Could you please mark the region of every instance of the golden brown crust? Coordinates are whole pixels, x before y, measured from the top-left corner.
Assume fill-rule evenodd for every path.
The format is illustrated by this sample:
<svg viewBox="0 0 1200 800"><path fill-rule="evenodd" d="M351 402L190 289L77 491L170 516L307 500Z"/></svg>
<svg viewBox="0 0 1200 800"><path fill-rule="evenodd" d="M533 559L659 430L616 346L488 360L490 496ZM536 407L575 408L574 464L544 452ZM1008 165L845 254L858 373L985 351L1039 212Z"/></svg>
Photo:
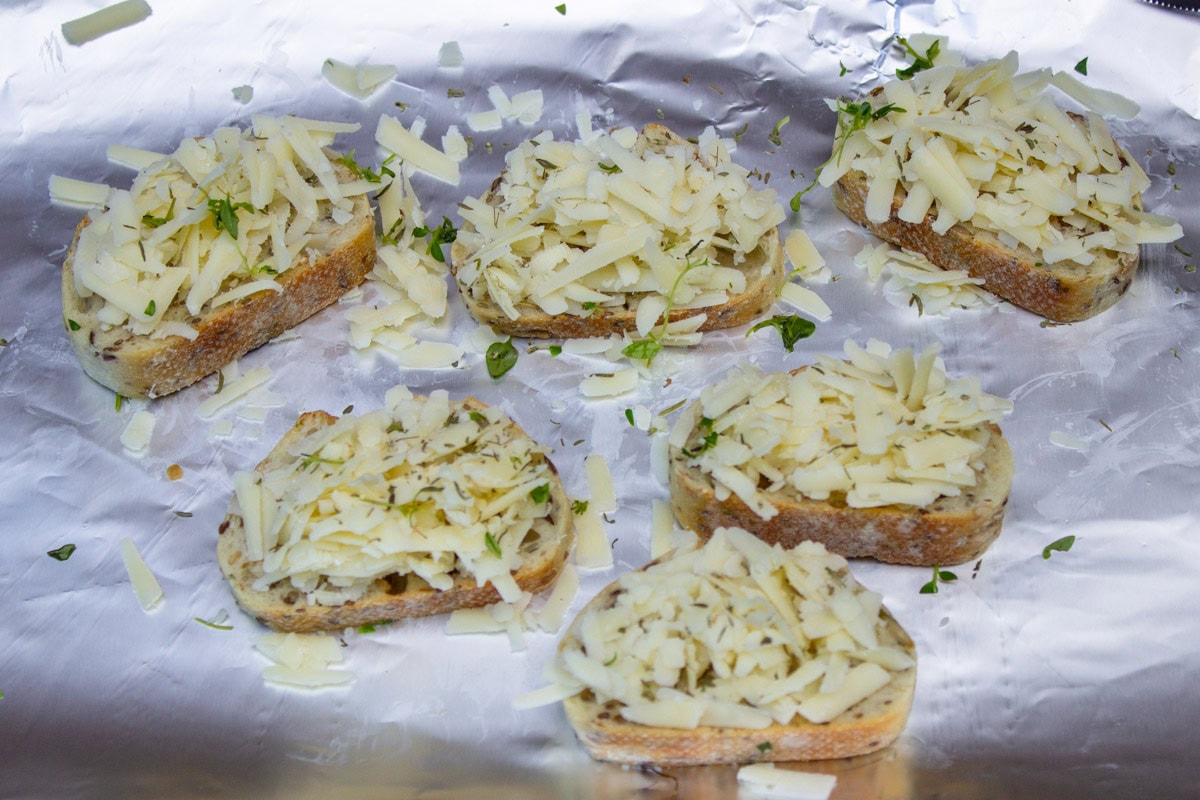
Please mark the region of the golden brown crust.
<svg viewBox="0 0 1200 800"><path fill-rule="evenodd" d="M93 317L102 302L97 298L81 299L76 292L72 267L75 247L88 219L80 222L62 268L62 295L64 318L77 324L77 330L67 325L67 335L85 372L99 383L127 397L159 397L180 390L260 346L316 313L365 280L375 263L374 214L365 195L355 198L353 220L333 234L330 249L314 262L305 252L298 263L275 278L284 291L266 290L221 307L197 319L191 318L178 300L167 313L167 318L190 323L199 333L193 341L176 335L157 339L135 334L123 327L104 329Z"/></svg>
<svg viewBox="0 0 1200 800"><path fill-rule="evenodd" d="M439 614L462 608L482 607L502 600L493 585L476 586L473 577L456 577L454 589L436 591L417 576L393 576L378 580L361 599L338 606L308 606L301 592L279 584L264 592L253 589L253 583L262 575L261 562L250 561L244 556L245 535L241 516L232 507L219 528L217 547L218 562L241 608L274 630L302 633L339 630L377 622ZM549 464L552 474L550 499L554 526L553 536L544 536L513 577L520 589L536 594L550 587L561 571L573 543L573 521L569 500L553 464ZM256 468L260 472L279 466L292 457L287 453L290 445L316 430L334 423L338 419L322 411L305 413ZM469 398L461 404L468 410L481 410L486 406ZM517 435L526 436L519 426L512 424Z"/></svg>
<svg viewBox="0 0 1200 800"><path fill-rule="evenodd" d="M611 308L601 307L584 316L570 314L550 315L531 303L524 302L517 304L518 319L512 320L487 296L478 297L460 282L459 293L472 316L479 322L491 327L500 334L531 338L584 338L606 336L636 331L637 305L642 294L630 294L624 306ZM736 267L746 274L746 289L722 305L705 308L672 309L669 316L671 322L703 314L708 316L699 329L703 332L740 326L760 317L772 306L785 280L784 253L777 227L766 234L755 249ZM639 138L639 148L658 148L683 142L682 138L661 124L653 123L645 127ZM451 272L457 276L457 266L470 260L473 253L457 241L451 248ZM722 266L733 267L731 255L722 251L719 257ZM495 202L495 192L501 179L497 179L485 200L490 204Z"/></svg>
<svg viewBox="0 0 1200 800"><path fill-rule="evenodd" d="M945 234L937 234L931 226L937 215L931 211L921 223L911 223L898 219L898 212L906 197L905 190L898 188L893 198L890 218L880 224L867 219L865 207L870 178L856 169L844 175L832 187L834 205L852 220L891 244L920 254L942 269L957 269L984 280L984 288L1017 305L1054 321L1071 322L1089 318L1111 307L1128 289L1139 264L1138 254L1098 254L1095 263L1086 267L1070 261L1044 266L1035 252L1023 246L1014 249L1002 244L996 235L963 223L954 224Z"/></svg>
<svg viewBox="0 0 1200 800"><path fill-rule="evenodd" d="M719 728L701 726L693 730L659 728L625 721L619 714L619 704L613 702L601 707L589 691L564 700L564 709L568 720L590 755L598 760L641 765L675 766L766 761L793 761L843 758L873 752L892 744L903 730L910 709L916 680L916 667L894 674L891 684L829 722L817 725L797 717L787 725L774 724L764 729ZM917 659L914 644L900 625L888 614L885 640ZM620 584L613 582L587 605L586 609L608 604ZM584 614L580 613L560 644L560 652L571 642L578 640L577 625Z"/></svg>

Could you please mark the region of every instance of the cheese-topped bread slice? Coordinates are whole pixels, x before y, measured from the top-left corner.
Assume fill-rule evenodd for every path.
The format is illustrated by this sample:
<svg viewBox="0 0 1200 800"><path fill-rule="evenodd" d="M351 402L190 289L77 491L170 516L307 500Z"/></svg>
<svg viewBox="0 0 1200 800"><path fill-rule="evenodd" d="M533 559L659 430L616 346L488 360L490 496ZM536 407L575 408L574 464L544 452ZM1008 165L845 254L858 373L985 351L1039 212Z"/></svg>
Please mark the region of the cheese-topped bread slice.
<svg viewBox="0 0 1200 800"><path fill-rule="evenodd" d="M587 337L629 332L645 337L657 326L691 332L738 326L764 313L774 301L785 278L778 226L786 217L772 190L751 188L748 171L730 159L730 144L709 128L691 143L659 124L648 125L640 134L632 128L594 132L583 118L579 141L557 141L547 131L513 149L506 158L506 167L487 194L460 203L463 222L451 254L460 293L475 319L505 334L533 337Z"/></svg>
<svg viewBox="0 0 1200 800"><path fill-rule="evenodd" d="M1173 241L1183 235L1176 221L1142 211L1141 195L1151 183L1132 156L1115 141L1106 122L1094 109L1080 115L1060 110L1046 90L1053 84L1092 108L1134 114L1137 108L1082 85L1075 78L1048 70L1018 75L1018 54L970 66L941 63L906 80L892 80L857 103L839 102L835 152L821 170L819 182L833 188L834 204L848 216L888 242L918 253L940 268L961 270L983 280L984 287L1015 304L1053 320L1074 321L1090 317L1112 306L1128 289L1139 262L1139 245Z"/></svg>
<svg viewBox="0 0 1200 800"><path fill-rule="evenodd" d="M817 540L839 555L926 566L958 564L977 557L999 535L1013 475L1012 453L997 424L1012 403L981 391L978 378L948 378L933 345L918 356L873 340L864 347L846 341L844 359L818 355L816 363L789 373L766 373L753 366L737 366L721 381L703 390L699 400L685 409L673 427L669 447L671 504L679 523L705 537L721 526L741 526L770 542L790 547L804 540Z"/></svg>
<svg viewBox="0 0 1200 800"><path fill-rule="evenodd" d="M846 561L810 541L788 550L767 544L743 530L721 528L701 547L671 554L610 584L580 612L563 638L551 672L562 695L567 718L591 756L601 760L663 766L840 758L876 751L896 740L906 722L916 679L916 653L910 638L883 607L880 595L863 589L849 572Z"/></svg>
<svg viewBox="0 0 1200 800"><path fill-rule="evenodd" d="M472 399L452 402L443 390L417 397L400 387L389 392L386 409L339 419L322 412L306 413L254 471L235 474L235 496L217 537L218 562L242 609L276 630L300 632L327 630L518 600L524 592L537 593L550 586L562 568L574 540L571 506L547 453L502 412Z"/></svg>
<svg viewBox="0 0 1200 800"><path fill-rule="evenodd" d="M158 398L187 386L302 321L362 282L375 263L374 217L367 193L377 188L351 160L328 149L337 133L355 131L359 125L257 116L251 129L221 128L208 136L184 140L175 152L143 167L129 190L111 189L104 207L92 212L80 223L62 270L63 319L71 343L87 375L124 396Z"/></svg>

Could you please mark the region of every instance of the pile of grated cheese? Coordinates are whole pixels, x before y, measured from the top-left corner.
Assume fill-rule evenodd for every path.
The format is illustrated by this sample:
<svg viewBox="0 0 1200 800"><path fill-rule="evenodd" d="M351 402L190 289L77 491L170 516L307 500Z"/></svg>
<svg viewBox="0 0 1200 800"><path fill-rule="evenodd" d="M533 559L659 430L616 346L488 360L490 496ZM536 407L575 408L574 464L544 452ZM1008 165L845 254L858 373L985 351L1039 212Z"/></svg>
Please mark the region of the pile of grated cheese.
<svg viewBox="0 0 1200 800"><path fill-rule="evenodd" d="M264 592L284 580L304 594L310 604L336 605L360 598L375 580L397 573L418 576L436 590L452 589L456 576L473 576L478 586L490 582L506 602L514 602L522 594L511 574L520 567L526 541L548 536L553 528L550 483L555 479L544 449L530 441L501 410L452 402L441 389L421 398L399 386L388 393L386 408L359 416L348 415L304 438L289 449L290 463L265 473L241 472L234 477L236 497L246 530L246 558L263 566L253 589Z"/></svg>
<svg viewBox="0 0 1200 800"><path fill-rule="evenodd" d="M1131 155L1117 144L1099 112L1114 111L1132 116L1137 108L1114 95L1086 87L1071 76L1045 69L1018 75L1018 54L1014 53L970 67L943 62L908 79L887 81L879 95L865 98L875 113L891 104L894 108L854 131L844 106L839 112L839 149L822 170L818 181L828 187L850 170L859 170L871 178L864 211L871 222L887 221L897 187L906 195L897 215L902 222L921 223L931 209L936 214L932 229L942 234L961 221L994 233L1005 247L1023 246L1038 253L1043 263L1073 262L1087 267L1100 252L1135 253L1139 244L1171 242L1183 235L1176 220L1142 211L1138 197L1151 183ZM1052 84L1090 109L1079 119L1057 107L1046 90Z"/></svg>
<svg viewBox="0 0 1200 800"><path fill-rule="evenodd" d="M916 665L907 648L888 633L880 595L863 589L850 574L845 560L811 541L786 551L737 528L718 528L707 543L621 577L611 603L586 609L572 627L576 635L562 648L552 670L560 697L590 689L598 703L620 702L620 714L632 723L689 730L701 725L759 729L799 717L814 723L826 723L888 685L896 674Z"/></svg>
<svg viewBox="0 0 1200 800"><path fill-rule="evenodd" d="M894 306L919 305L919 313L923 315L937 315L951 309L978 309L995 307L997 302L993 295L983 289L984 279L972 277L964 271L952 269L940 269L921 254L881 244L876 246L867 245L855 257L855 264L866 270L871 285L883 280L886 299Z"/></svg>
<svg viewBox="0 0 1200 800"><path fill-rule="evenodd" d="M326 149L337 134L356 131L359 125L285 117L254 116L251 129L221 128L206 137L185 139L171 155L145 154L144 164L129 190L109 189L103 209L91 212L89 225L81 232L74 256L75 291L84 299L96 294L105 302L96 315L104 326L125 326L137 334L158 337L177 334L193 340L197 333L188 319L261 291L283 291L275 277L305 260L307 250L320 249L336 227L351 221L355 198L378 187L366 179L339 174L335 154ZM183 305L187 314L167 316L173 305Z"/></svg>
<svg viewBox="0 0 1200 800"><path fill-rule="evenodd" d="M730 144L709 127L694 144L653 142L629 126L607 133L593 129L586 114L578 115L579 140L558 142L547 131L519 145L506 156L506 168L492 198L468 198L459 205L465 224L458 238L469 254L457 268L459 285L478 299L489 299L514 321L520 316L519 305L531 304L547 314L586 316L599 308L621 308L635 295L638 301L637 330L644 337L668 308L701 310L719 305L746 288L747 275L737 267L786 216L772 189L751 189L748 171L730 160Z"/></svg>
<svg viewBox="0 0 1200 800"><path fill-rule="evenodd" d="M934 344L917 356L909 349L892 350L888 344L872 339L864 348L849 340L844 345L845 360L819 354L816 363L795 373L765 373L754 365L736 366L726 378L702 391L699 402L687 408L672 428L670 444L713 480L719 501L734 494L765 520L779 513L766 494L774 492L793 493L816 500L841 499L854 508L900 504L924 507L943 496L957 496L976 483L990 436L988 423L997 423L1012 407L1011 401L982 392L978 378L948 379Z"/></svg>

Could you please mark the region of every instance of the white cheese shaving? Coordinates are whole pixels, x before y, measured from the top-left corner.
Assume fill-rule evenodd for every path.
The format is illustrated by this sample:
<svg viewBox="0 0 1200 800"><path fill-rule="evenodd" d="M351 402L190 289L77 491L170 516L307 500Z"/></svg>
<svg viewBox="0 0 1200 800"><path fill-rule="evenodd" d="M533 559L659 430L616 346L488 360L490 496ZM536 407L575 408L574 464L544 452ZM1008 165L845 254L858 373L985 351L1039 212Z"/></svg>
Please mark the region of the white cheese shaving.
<svg viewBox="0 0 1200 800"><path fill-rule="evenodd" d="M438 66L448 68L458 68L463 66L464 62L464 56L458 41L448 41L443 43L439 49L438 56Z"/></svg>
<svg viewBox="0 0 1200 800"><path fill-rule="evenodd" d="M596 398L617 396L634 390L637 386L638 370L632 367L627 367L610 374L592 375L580 381L579 390L583 397Z"/></svg>
<svg viewBox="0 0 1200 800"><path fill-rule="evenodd" d="M1082 450L1087 450L1087 443L1083 440L1069 433L1061 431L1052 431L1049 436L1050 442L1057 446L1069 449Z"/></svg>
<svg viewBox="0 0 1200 800"><path fill-rule="evenodd" d="M109 161L135 170L141 170L146 168L158 161L167 158L166 154L122 145L112 144L107 147L106 155Z"/></svg>
<svg viewBox="0 0 1200 800"><path fill-rule="evenodd" d="M836 784L836 775L804 772L777 768L773 763L747 764L739 768L737 774L738 783L751 787L758 792L765 792L775 796L790 798L794 800L828 800Z"/></svg>
<svg viewBox="0 0 1200 800"><path fill-rule="evenodd" d="M255 643L256 649L274 663L264 669L263 675L265 682L286 687L308 690L345 685L353 681L354 673L333 667L342 664L343 658L340 645L332 636L321 634L268 633L261 636Z"/></svg>
<svg viewBox="0 0 1200 800"><path fill-rule="evenodd" d="M264 384L271 378L272 372L269 367L256 367L247 370L243 376L232 380L226 379L220 392L216 393L201 403L196 409L196 415L202 419L208 419Z"/></svg>
<svg viewBox="0 0 1200 800"><path fill-rule="evenodd" d="M380 117L376 131L376 141L384 150L397 156L404 164L406 169L416 169L444 182L457 186L460 181L459 167L456 161L422 140L396 119L385 115Z"/></svg>
<svg viewBox="0 0 1200 800"><path fill-rule="evenodd" d="M128 450L135 453L142 453L149 444L156 419L153 413L147 410L139 410L132 415L120 438L122 445Z"/></svg>
<svg viewBox="0 0 1200 800"><path fill-rule="evenodd" d="M920 315L941 315L952 309L973 309L992 308L997 305L995 298L983 289L984 279L972 277L960 270L942 269L931 263L921 254L883 244L876 246L867 245L855 256L855 264L867 270L869 281L873 284L883 281L885 296L893 306L916 306Z"/></svg>
<svg viewBox="0 0 1200 800"><path fill-rule="evenodd" d="M52 175L49 180L49 191L52 202L69 206L91 208L102 208L106 203L109 195L112 190L108 185L68 178L56 175Z"/></svg>
<svg viewBox="0 0 1200 800"><path fill-rule="evenodd" d="M614 484L607 460L602 454L590 454L584 458L585 475L589 489L589 507L593 508L600 513L610 513L616 511L617 503Z"/></svg>
<svg viewBox="0 0 1200 800"><path fill-rule="evenodd" d="M146 564L134 542L130 538L121 539L120 548L123 562L140 605L144 611L149 612L154 610L162 603L164 596L161 586L152 572Z"/></svg>
<svg viewBox="0 0 1200 800"><path fill-rule="evenodd" d="M581 569L607 569L613 565L612 549L607 539L604 522L600 511L589 503L588 508L575 515L576 544L575 549L575 565Z"/></svg>
<svg viewBox="0 0 1200 800"><path fill-rule="evenodd" d="M359 100L365 100L396 77L397 71L394 65L378 65L366 63L355 66L329 57L322 65L322 73L328 82L340 91Z"/></svg>
<svg viewBox="0 0 1200 800"><path fill-rule="evenodd" d="M145 0L124 0L82 17L68 21L60 26L63 37L69 44L78 46L106 34L140 22L151 15L152 9Z"/></svg>

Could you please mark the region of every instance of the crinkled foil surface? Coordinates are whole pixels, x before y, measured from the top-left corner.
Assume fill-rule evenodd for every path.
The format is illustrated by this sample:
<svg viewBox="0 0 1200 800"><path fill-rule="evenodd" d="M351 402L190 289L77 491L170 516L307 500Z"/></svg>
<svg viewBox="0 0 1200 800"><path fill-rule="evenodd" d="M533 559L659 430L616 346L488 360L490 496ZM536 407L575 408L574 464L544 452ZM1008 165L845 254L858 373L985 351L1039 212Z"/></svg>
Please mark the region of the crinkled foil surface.
<svg viewBox="0 0 1200 800"><path fill-rule="evenodd" d="M512 697L539 686L557 637L530 633L518 654L503 636L446 636L437 617L344 636L350 687L302 694L265 685L253 642L264 629L237 609L215 562L216 531L232 495L232 473L252 467L304 409L377 408L396 383L497 403L548 446L572 496L586 496L582 456L601 452L611 464L621 502L607 531L617 557L613 569L586 573L572 612L618 574L648 561L651 500L668 496L650 469L651 436L626 423L626 407L668 408L740 360L786 369L870 336L915 349L940 341L949 373L980 375L984 388L1016 402L1005 426L1018 466L1002 537L936 595L918 593L930 571L862 562L852 566L915 638L921 666L910 722L896 747L862 760L809 767L839 774L835 798L1200 797L1200 546L1196 515L1200 492L1200 277L1187 269L1200 258L1200 19L1127 0L1012 0L1008 2L639 2L582 0L490 3L156 2L150 19L78 47L65 44L58 25L99 5L71 0L0 5L0 501L0 795L7 797L353 797L498 798L736 797L734 768L638 771L590 761L556 706L514 713ZM137 402L114 411L114 395L82 374L64 336L59 293L61 260L81 212L49 203L50 174L127 186L132 173L105 160L110 142L169 152L181 139L264 112L362 122L340 145L372 156L378 116L426 117L429 141L489 106L487 87L546 92L541 122L477 135L458 188L417 176L417 191L432 221L488 187L512 145L545 127L570 139L579 108L604 125L664 123L689 136L713 124L728 138L745 128L734 159L760 170L785 203L829 154L834 118L824 99L864 92L901 65L889 37L920 32L943 33L973 61L1019 50L1023 70L1090 62L1087 83L1135 98L1142 114L1113 127L1154 180L1145 205L1182 220L1184 240L1146 248L1134 286L1115 308L1087 322L1055 327L1011 307L930 317L889 303L852 262L869 237L833 209L827 190L814 190L784 228L805 227L840 279L818 289L834 316L788 354L775 336L726 332L655 360L657 376L622 398L585 402L575 385L606 365L592 356L526 354L503 380L490 380L477 350L451 371L405 371L383 354L353 350L341 302L241 362L270 368L286 403L260 422L235 418L232 436L211 439L195 408L214 391L212 379L148 406L158 420L146 454L130 456L118 440ZM398 78L366 103L347 98L320 77L325 58L398 65ZM137 604L119 555L121 538L134 540L165 589L165 605L148 615ZM452 291L450 319L424 335L461 343L475 326ZM438 67L439 46L457 40L466 60L459 70ZM1042 547L1072 533L1074 549L1043 560ZM197 624L227 608L233 631ZM65 563L45 554L68 541L79 548ZM245 106L231 92L243 83L255 91ZM178 463L184 477L169 482L165 468ZM778 146L767 138L785 115Z"/></svg>

